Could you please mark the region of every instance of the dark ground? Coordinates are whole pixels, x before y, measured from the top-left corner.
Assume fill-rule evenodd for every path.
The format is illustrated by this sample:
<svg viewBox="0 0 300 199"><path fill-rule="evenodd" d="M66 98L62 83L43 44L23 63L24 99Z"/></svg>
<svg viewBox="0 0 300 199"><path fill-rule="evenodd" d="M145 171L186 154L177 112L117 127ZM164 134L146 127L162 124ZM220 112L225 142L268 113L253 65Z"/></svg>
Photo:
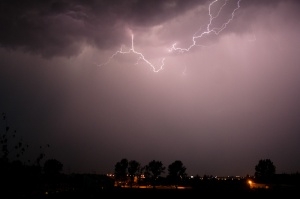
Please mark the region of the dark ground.
<svg viewBox="0 0 300 199"><path fill-rule="evenodd" d="M242 189L230 189L226 190L222 189L193 189L181 190L171 189L142 189L136 188L132 189L128 188L115 188L111 189L102 190L94 191L83 191L77 192L73 191L57 193L47 193L49 194L42 193L38 194L34 194L30 196L19 196L16 198L47 199L66 199L70 198L75 199L91 199L98 198L96 199L107 198L114 198L118 197L123 198L140 198L138 199L146 198L150 198L154 199L158 197L161 198L191 198L212 197L251 198L282 198L299 198L300 192L298 188L288 189L283 188L273 189L252 189L248 188ZM14 198L16 197L1 197L3 199Z"/></svg>

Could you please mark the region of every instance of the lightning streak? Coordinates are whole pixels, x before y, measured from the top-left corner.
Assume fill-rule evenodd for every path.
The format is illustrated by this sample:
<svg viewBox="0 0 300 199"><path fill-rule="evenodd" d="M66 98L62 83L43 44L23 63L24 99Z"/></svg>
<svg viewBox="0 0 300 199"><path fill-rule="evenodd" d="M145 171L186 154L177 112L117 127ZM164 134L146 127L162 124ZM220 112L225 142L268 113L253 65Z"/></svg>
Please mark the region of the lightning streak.
<svg viewBox="0 0 300 199"><path fill-rule="evenodd" d="M177 43L174 43L170 49L169 48L169 52L176 51L182 52L186 52L188 51L195 46L201 46L203 45L198 45L196 40L203 37L208 34L213 33L216 35L217 35L226 28L229 23L233 20L235 13L240 7L240 0L237 1L237 6L233 11L230 18L218 28L211 28L212 22L213 24L214 19L218 18L218 17L223 9L227 4L228 0L225 0L223 5L221 6L220 7L216 15L214 17L211 12L211 8L213 5L214 4L220 0L215 0L209 4L209 22L206 28L206 31L202 32L201 34L197 34L199 31L196 32L192 38L192 43L190 46L186 48L182 48L176 47Z"/></svg>
<svg viewBox="0 0 300 199"><path fill-rule="evenodd" d="M132 33L131 38L132 36L131 43L131 48L129 50L125 51L121 48L120 50L115 52L108 60L108 61L103 64L102 64L98 66L102 66L108 64L116 55L121 54L126 54L133 53L139 56L138 61L141 60L142 60L152 68L153 72L158 72L162 70L163 70L164 62L165 58L162 59L161 64L158 68L153 65L150 61L148 61L142 53L138 52L134 49L134 36Z"/></svg>
<svg viewBox="0 0 300 199"><path fill-rule="evenodd" d="M220 7L215 15L213 15L211 11L211 7L217 2L220 0L213 0L209 5L209 14L208 12L209 18L209 22L206 27L206 30L200 33L200 29L193 35L192 39L192 43L189 47L185 48L176 47L177 43L174 43L170 49L169 48L169 52L177 51L182 53L187 52L191 49L196 46L206 46L197 44L197 39L199 39L203 37L212 33L213 34L217 35L226 28L228 24L232 21L235 15L235 12L240 8L240 4L241 0L238 0L236 4L237 4L231 14L231 17L219 27L211 27L214 20L218 18L221 12L226 5L229 0L224 0L224 2ZM138 55L138 61L141 60L143 61L152 68L153 72L158 72L162 70L163 70L165 58L162 59L161 64L160 66L156 67L148 60L145 57L142 53L135 50L134 45L134 36L132 33L131 42L131 48L125 52L122 48L114 53L106 62L97 66L102 66L108 64L113 58L119 54L126 54L133 53L137 55Z"/></svg>

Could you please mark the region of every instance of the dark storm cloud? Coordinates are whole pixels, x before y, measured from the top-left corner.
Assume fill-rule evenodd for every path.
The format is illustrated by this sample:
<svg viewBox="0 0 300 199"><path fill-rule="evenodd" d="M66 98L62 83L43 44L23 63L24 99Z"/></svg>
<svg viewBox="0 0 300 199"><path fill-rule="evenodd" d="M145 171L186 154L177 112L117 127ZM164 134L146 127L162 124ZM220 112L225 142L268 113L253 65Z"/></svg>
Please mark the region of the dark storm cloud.
<svg viewBox="0 0 300 199"><path fill-rule="evenodd" d="M119 46L123 42L129 40L124 31L128 28L133 28L137 27L148 28L158 25L182 14L198 5L207 4L208 0L169 0L165 1L159 0L148 1L140 0L129 0L125 1L121 0L83 1L78 0L66 1L60 1L48 0L44 1L32 0L28 1L16 0L6 0L0 2L0 26L2 27L0 33L0 46L12 49L21 49L25 51L40 54L45 57L61 56L65 56L69 57L80 53L82 49L82 44L88 44L96 47L102 49ZM269 0L257 1L243 0L241 3L241 9L246 9L250 7L257 9L261 6L275 7L282 1L278 0L273 1ZM253 17L251 13L243 13L250 21ZM242 27L241 31L246 29Z"/></svg>
<svg viewBox="0 0 300 199"><path fill-rule="evenodd" d="M275 25L276 26L282 25L282 28L284 28L285 24L290 24L288 25L294 24L296 27L298 23L298 18L300 6L300 1L292 0L240 0L240 7L236 13L232 23L229 24L230 28L224 29L223 33L232 33L243 34L252 33L254 29L256 29L258 25L265 28L270 28ZM279 13L278 10L282 10ZM273 31L272 29L269 31Z"/></svg>
<svg viewBox="0 0 300 199"><path fill-rule="evenodd" d="M116 0L90 1L53 1L49 0L45 1L39 1L33 0L27 1L15 0L13 1L9 0L0 2L0 24L1 28L0 37L0 43L2 47L13 49L21 48L23 50L39 54L45 57L60 56L71 56L80 53L82 44L87 43L102 49L116 45L119 46L125 36L124 31L127 26L153 26L171 18L175 15L179 15L190 8L205 1L188 0L186 1L172 0L164 1L158 0L152 1L132 0L128 1Z"/></svg>
<svg viewBox="0 0 300 199"><path fill-rule="evenodd" d="M299 5L299 1L295 0L242 0L241 3L244 6L242 7L255 6L263 6L261 5L268 6L272 6L270 7L278 5L278 4L283 2L292 3L290 2L298 3Z"/></svg>

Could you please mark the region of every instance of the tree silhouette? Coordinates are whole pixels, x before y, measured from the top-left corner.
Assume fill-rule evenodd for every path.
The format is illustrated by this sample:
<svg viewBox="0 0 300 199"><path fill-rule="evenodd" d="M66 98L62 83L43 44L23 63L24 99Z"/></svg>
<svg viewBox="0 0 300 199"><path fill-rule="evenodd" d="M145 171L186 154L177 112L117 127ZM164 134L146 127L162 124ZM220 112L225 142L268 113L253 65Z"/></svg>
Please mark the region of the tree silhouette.
<svg viewBox="0 0 300 199"><path fill-rule="evenodd" d="M136 175L139 179L140 169L140 163L134 160L130 160L132 161L129 161L128 168L128 172L130 179L130 183L131 189L134 181L134 179Z"/></svg>
<svg viewBox="0 0 300 199"><path fill-rule="evenodd" d="M165 167L164 167L162 162L160 161L153 160L149 162L148 165L145 166L145 174L148 175L146 176L152 180L153 189L154 187L155 189L156 183L157 178L161 176L162 172L163 174L165 170Z"/></svg>
<svg viewBox="0 0 300 199"><path fill-rule="evenodd" d="M0 139L1 155L1 162L5 162L4 161L8 162L9 160L9 155L12 159L16 158L20 158L24 154L26 150L29 146L28 144L24 144L23 140L20 137L17 141L17 132L16 130L12 131L11 130L10 126L8 124L6 113L2 113L2 119L4 122L4 128L0 135Z"/></svg>
<svg viewBox="0 0 300 199"><path fill-rule="evenodd" d="M45 174L50 175L56 175L61 173L59 172L61 172L63 168L63 164L59 161L55 159L49 159L45 161L44 166L44 170Z"/></svg>
<svg viewBox="0 0 300 199"><path fill-rule="evenodd" d="M48 183L49 189L54 190L56 190L60 180L61 174L60 174L63 168L63 164L59 161L55 159L49 159L45 161L43 169L45 174L45 182Z"/></svg>
<svg viewBox="0 0 300 199"><path fill-rule="evenodd" d="M46 182L42 176L42 168L40 164L42 159L45 157L45 153L39 154L35 162L28 159L28 164L22 163L24 162L20 160L30 146L24 142L23 139L18 136L17 131L12 129L9 125L8 120L6 113L3 112L0 132L0 163L1 189L3 191L2 195L13 195L24 194L29 193L36 189L42 188L42 183ZM47 164L46 163L45 167L46 174L50 169L46 169L52 167ZM57 167L58 174L62 168L62 163L61 167ZM46 146L49 147L49 145Z"/></svg>
<svg viewBox="0 0 300 199"><path fill-rule="evenodd" d="M261 159L255 167L255 176L259 181L266 182L270 182L273 178L276 172L276 168L273 163L270 159Z"/></svg>
<svg viewBox="0 0 300 199"><path fill-rule="evenodd" d="M127 178L128 161L126 158L123 158L121 161L116 163L115 165L114 174L115 174L115 178L118 182L119 185L119 183L124 184L126 182Z"/></svg>
<svg viewBox="0 0 300 199"><path fill-rule="evenodd" d="M178 187L178 185L187 175L185 171L186 171L186 167L184 167L182 162L179 160L177 160L168 166L168 174L167 178L171 181L170 182L175 184L176 190Z"/></svg>

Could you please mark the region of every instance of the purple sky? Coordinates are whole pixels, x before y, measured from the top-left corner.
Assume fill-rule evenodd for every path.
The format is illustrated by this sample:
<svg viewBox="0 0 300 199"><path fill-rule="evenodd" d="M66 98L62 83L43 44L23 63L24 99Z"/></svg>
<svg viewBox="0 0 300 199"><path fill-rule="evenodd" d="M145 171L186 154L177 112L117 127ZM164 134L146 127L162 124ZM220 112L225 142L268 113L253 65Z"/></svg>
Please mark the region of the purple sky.
<svg viewBox="0 0 300 199"><path fill-rule="evenodd" d="M30 145L26 155L35 158L40 151L39 146L49 144L51 148L45 149L46 158L55 158L63 163L65 172L96 173L113 172L115 164L123 158L140 162L143 166L154 160L160 160L166 167L177 159L182 161L189 175L253 175L259 159L272 159L278 173L291 173L300 172L300 47L299 0L229 0L225 6L222 0L212 4L210 13L213 19L210 26L209 5L214 1L200 0L107 0L39 1L5 0L0 2L0 111L6 113L9 125L18 132L18 136ZM209 32L196 40L195 45L185 53L178 50L168 51L175 42L177 48L187 48L193 44L193 36L198 36L205 31ZM151 63L157 70L164 59L163 70L154 73ZM228 21L226 28L216 34L212 30L218 31ZM128 54L117 53L112 59L109 58L120 49ZM138 53L142 54L150 64L146 63ZM132 47L132 33L134 38Z"/></svg>

